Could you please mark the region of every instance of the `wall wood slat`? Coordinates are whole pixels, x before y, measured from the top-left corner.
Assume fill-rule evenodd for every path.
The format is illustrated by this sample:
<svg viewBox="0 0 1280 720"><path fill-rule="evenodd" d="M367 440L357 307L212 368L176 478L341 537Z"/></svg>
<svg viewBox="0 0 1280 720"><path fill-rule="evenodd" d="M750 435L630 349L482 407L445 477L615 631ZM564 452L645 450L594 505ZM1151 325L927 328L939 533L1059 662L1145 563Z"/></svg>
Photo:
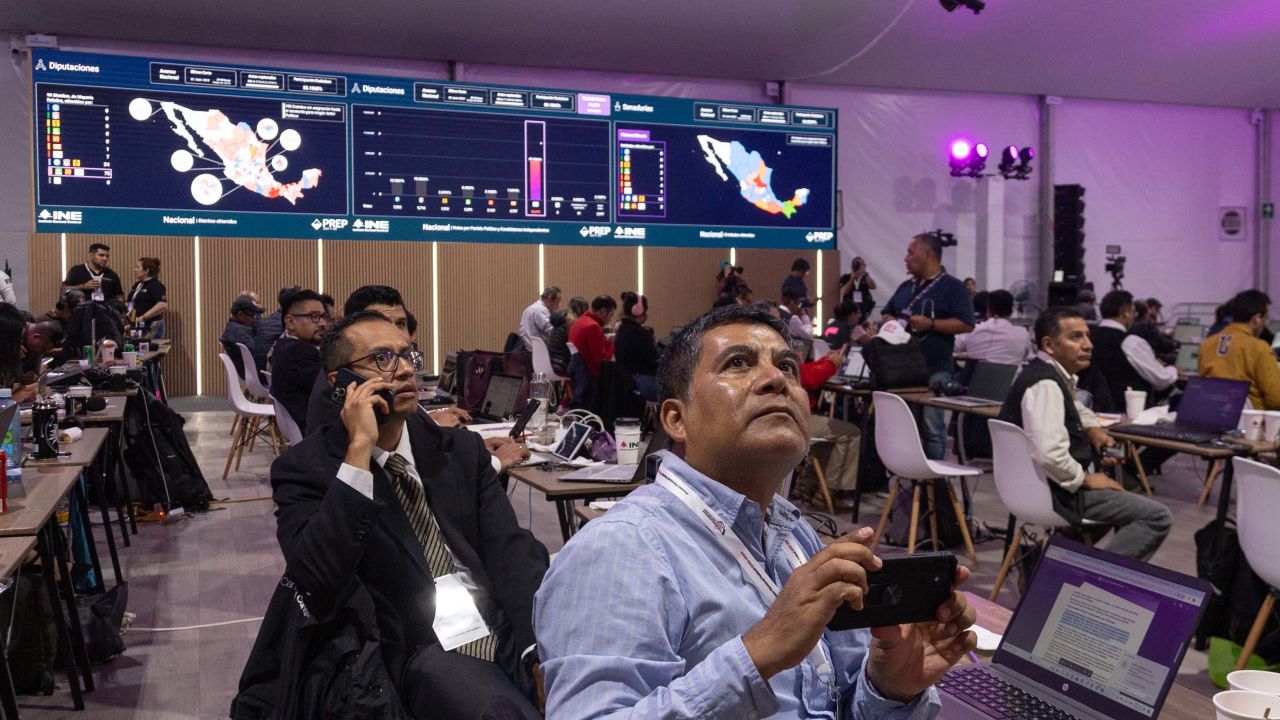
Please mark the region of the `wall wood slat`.
<svg viewBox="0 0 1280 720"><path fill-rule="evenodd" d="M502 350L508 332L517 332L521 311L538 297L537 278L538 249L537 245L440 243L438 247L440 319L440 359L449 351L482 349ZM555 284L550 269L550 247L548 247L548 284Z"/></svg>
<svg viewBox="0 0 1280 720"><path fill-rule="evenodd" d="M61 242L59 233L30 233L28 246L30 274L28 282L30 305L29 310L35 315L41 314L54 306L61 288ZM77 239L74 243L69 237L68 244L68 262L73 263L77 261L83 262L88 243L82 243Z"/></svg>
<svg viewBox="0 0 1280 720"><path fill-rule="evenodd" d="M753 291L753 300L768 299L780 302L780 292L784 278L789 274L792 263L798 258L804 258L811 264L811 270L805 281L812 297L817 298L820 289L816 273L816 251L784 249L771 249L739 248L736 252L737 265L744 267L744 278Z"/></svg>
<svg viewBox="0 0 1280 720"><path fill-rule="evenodd" d="M721 262L729 258L728 248L698 248L646 247L644 254L644 278L646 294L650 302L650 323L659 339L665 337L672 326L683 325L695 317L710 310L716 298L716 276Z"/></svg>
<svg viewBox="0 0 1280 720"><path fill-rule="evenodd" d="M258 292L268 313L278 310L276 297L281 287L292 284L314 289L319 285L317 241L309 240L201 237L200 245L203 393L207 395L226 395L226 375L218 356L222 349L218 341L228 321L230 305L241 290L253 290Z"/></svg>
<svg viewBox="0 0 1280 720"><path fill-rule="evenodd" d="M421 349L430 358L433 353L431 327L433 310L432 301L431 242L334 240L324 240L323 245L323 259L324 291L335 298L339 312L352 291L364 285L388 285L400 291L409 312L414 315L419 324L416 338Z"/></svg>
<svg viewBox="0 0 1280 720"><path fill-rule="evenodd" d="M548 245L545 249L544 273L547 285L560 287L568 297L581 296L589 302L596 296L608 295L617 300L623 290L635 291L637 286L637 262L635 247L553 246Z"/></svg>

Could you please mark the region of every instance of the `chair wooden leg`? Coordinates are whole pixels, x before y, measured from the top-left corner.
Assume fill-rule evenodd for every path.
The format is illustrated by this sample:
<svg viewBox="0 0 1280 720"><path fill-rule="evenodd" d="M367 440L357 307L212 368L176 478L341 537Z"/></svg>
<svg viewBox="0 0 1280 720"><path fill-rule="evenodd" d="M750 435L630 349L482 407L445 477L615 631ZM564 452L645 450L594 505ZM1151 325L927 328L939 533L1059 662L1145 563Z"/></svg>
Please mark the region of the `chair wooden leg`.
<svg viewBox="0 0 1280 720"><path fill-rule="evenodd" d="M930 526L932 538L932 550L936 552L940 549L938 533L937 512L934 483L930 480L926 486L927 502L927 510L929 514Z"/></svg>
<svg viewBox="0 0 1280 720"><path fill-rule="evenodd" d="M895 478L890 483L888 496L878 524L870 545L870 550L874 553L880 540L883 531L887 523L888 517L892 509L893 502L896 497L898 488L900 484L899 479Z"/></svg>
<svg viewBox="0 0 1280 720"><path fill-rule="evenodd" d="M824 471L820 462L816 457L811 455L810 460L816 475L818 488L820 491L829 514L834 514L834 506L832 497L829 490Z"/></svg>
<svg viewBox="0 0 1280 720"><path fill-rule="evenodd" d="M1236 664L1235 671L1244 669L1248 659L1254 650L1274 607L1275 599L1274 593L1268 592L1251 628Z"/></svg>
<svg viewBox="0 0 1280 720"><path fill-rule="evenodd" d="M251 431L248 437L248 451L252 453L256 442L256 438L261 428L260 425L260 418L255 416L251 421Z"/></svg>
<svg viewBox="0 0 1280 720"><path fill-rule="evenodd" d="M1147 496L1152 496L1152 490L1146 472L1138 454L1136 446L1132 443L1126 441L1125 443L1129 455L1134 462L1140 480Z"/></svg>
<svg viewBox="0 0 1280 720"><path fill-rule="evenodd" d="M1223 466L1223 461L1218 460L1214 460L1210 466L1204 486L1198 501L1197 506L1203 506L1208 499L1212 491L1216 478L1221 471Z"/></svg>
<svg viewBox="0 0 1280 720"><path fill-rule="evenodd" d="M1023 527L1019 523L1017 528L1007 551L995 580L994 586L988 599L992 602L995 602L1006 578L1009 572L1013 561L1020 548L1020 543L1023 533Z"/></svg>
<svg viewBox="0 0 1280 720"><path fill-rule="evenodd" d="M975 567L978 565L978 561L968 525L968 518L964 515L963 508L956 494L952 485L948 481L947 488L952 506L960 524L961 533L968 553Z"/></svg>
<svg viewBox="0 0 1280 720"><path fill-rule="evenodd" d="M233 425L233 436L224 468L223 480L225 481L230 469L232 460L235 455L239 445L240 435L243 429L243 424L239 422L241 419L238 415Z"/></svg>
<svg viewBox="0 0 1280 720"><path fill-rule="evenodd" d="M236 471L240 470L242 460L246 447L252 452L253 439L256 435L257 431L257 418L246 419L244 432L241 435L235 466Z"/></svg>
<svg viewBox="0 0 1280 720"><path fill-rule="evenodd" d="M919 503L921 492L920 481L913 481L913 487L908 544L908 554L914 554L916 546L917 536L917 529L919 517Z"/></svg>

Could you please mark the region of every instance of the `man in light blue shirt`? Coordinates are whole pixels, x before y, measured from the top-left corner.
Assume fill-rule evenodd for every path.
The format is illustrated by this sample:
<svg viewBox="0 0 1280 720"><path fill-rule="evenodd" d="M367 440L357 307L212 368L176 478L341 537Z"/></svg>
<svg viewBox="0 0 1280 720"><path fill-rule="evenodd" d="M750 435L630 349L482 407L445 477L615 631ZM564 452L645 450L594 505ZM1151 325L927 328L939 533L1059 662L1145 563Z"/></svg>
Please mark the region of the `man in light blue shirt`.
<svg viewBox="0 0 1280 720"><path fill-rule="evenodd" d="M774 493L808 450L808 402L799 378L799 360L786 342L786 328L768 312L756 306L725 306L695 320L671 343L659 372L662 423L682 454L665 457L658 483L640 488L573 538L559 554L535 598L534 622L547 692L547 716L559 720L598 718L930 718L940 706L932 684L977 642L967 630L975 615L958 592L938 610L938 622L865 630L826 632L826 625L842 603L861 609L867 570L881 566L866 546L869 528L825 548L794 506ZM962 584L970 572L961 566L955 581Z"/></svg>

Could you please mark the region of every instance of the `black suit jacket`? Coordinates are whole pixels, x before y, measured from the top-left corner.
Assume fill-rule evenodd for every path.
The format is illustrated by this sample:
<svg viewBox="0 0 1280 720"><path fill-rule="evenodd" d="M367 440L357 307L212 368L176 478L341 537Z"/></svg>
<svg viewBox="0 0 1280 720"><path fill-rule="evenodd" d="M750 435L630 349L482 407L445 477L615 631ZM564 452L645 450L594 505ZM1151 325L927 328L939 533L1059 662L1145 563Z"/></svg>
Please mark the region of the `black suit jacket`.
<svg viewBox="0 0 1280 720"><path fill-rule="evenodd" d="M286 562L286 572L319 622L338 610L359 580L372 596L382 640L382 653L391 677L398 679L415 652L438 641L431 627L435 612L434 585L420 545L392 489L388 475L374 462L373 500L336 478L349 441L344 425L336 424L318 429L272 463L271 476L278 523L278 537ZM546 549L526 530L519 526L480 436L464 429L441 428L415 414L406 423L417 469L422 478L429 504L451 551L489 597L479 608L498 639L497 663L527 695L532 688L518 661L523 650L533 644L532 601L549 564Z"/></svg>
<svg viewBox="0 0 1280 720"><path fill-rule="evenodd" d="M271 395L283 405L304 436L308 426L308 404L314 381L322 367L319 348L312 343L283 335L275 344L271 359L272 380L270 390Z"/></svg>

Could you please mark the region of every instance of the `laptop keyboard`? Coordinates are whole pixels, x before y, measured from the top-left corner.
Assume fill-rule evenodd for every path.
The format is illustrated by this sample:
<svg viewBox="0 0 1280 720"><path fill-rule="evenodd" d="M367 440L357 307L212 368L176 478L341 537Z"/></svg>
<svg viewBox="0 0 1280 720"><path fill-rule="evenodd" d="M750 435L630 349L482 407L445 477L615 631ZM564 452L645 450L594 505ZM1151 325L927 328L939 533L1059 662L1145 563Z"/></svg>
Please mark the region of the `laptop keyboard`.
<svg viewBox="0 0 1280 720"><path fill-rule="evenodd" d="M1209 432L1192 430L1171 425L1139 425L1128 424L1111 427L1111 430L1122 433L1167 440L1197 444L1209 442L1218 439L1219 435Z"/></svg>
<svg viewBox="0 0 1280 720"><path fill-rule="evenodd" d="M1016 720L1080 720L1077 716L1062 710L978 667L971 666L952 669L937 683L937 687L994 718Z"/></svg>

